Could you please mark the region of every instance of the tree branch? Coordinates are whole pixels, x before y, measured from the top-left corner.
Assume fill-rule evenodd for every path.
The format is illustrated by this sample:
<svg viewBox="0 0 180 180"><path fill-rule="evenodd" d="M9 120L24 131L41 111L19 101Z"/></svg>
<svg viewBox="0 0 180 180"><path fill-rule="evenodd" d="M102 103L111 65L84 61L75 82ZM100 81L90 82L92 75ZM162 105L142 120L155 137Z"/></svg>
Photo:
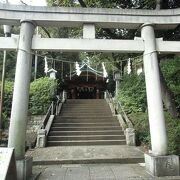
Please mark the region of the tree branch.
<svg viewBox="0 0 180 180"><path fill-rule="evenodd" d="M78 1L82 7L87 7L84 1L82 0L78 0Z"/></svg>
<svg viewBox="0 0 180 180"><path fill-rule="evenodd" d="M45 33L46 33L49 38L51 38L51 36L47 29L43 27L41 27Z"/></svg>

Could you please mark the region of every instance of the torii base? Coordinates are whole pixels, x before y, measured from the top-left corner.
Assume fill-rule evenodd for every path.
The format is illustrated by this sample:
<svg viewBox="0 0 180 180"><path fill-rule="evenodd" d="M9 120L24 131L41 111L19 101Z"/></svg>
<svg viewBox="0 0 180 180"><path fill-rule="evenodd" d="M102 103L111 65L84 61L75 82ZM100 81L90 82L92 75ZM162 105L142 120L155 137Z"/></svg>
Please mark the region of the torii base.
<svg viewBox="0 0 180 180"><path fill-rule="evenodd" d="M150 173L151 175L160 177L165 176L179 176L179 157L175 155L161 156L157 156L150 154L145 154L145 159L146 171Z"/></svg>
<svg viewBox="0 0 180 180"><path fill-rule="evenodd" d="M32 162L33 158L31 157L25 157L25 159L20 160L16 160L17 177L18 180L26 180L31 177L32 173Z"/></svg>

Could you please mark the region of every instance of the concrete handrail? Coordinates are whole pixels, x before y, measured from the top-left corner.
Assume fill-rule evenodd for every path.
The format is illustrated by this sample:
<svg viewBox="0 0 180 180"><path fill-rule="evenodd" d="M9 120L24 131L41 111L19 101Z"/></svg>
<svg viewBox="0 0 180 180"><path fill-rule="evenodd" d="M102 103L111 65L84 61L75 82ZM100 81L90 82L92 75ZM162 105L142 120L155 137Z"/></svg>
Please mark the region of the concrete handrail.
<svg viewBox="0 0 180 180"><path fill-rule="evenodd" d="M135 144L135 130L134 130L132 122L131 122L123 109L119 101L115 100L112 96L107 90L105 93L105 98L107 102L110 106L111 110L112 111L114 115L116 115L123 130L124 130L125 138L126 136L126 141L127 145L134 146L135 146L136 142Z"/></svg>
<svg viewBox="0 0 180 180"><path fill-rule="evenodd" d="M126 136L126 141L127 145L134 146L135 146L136 142L135 134L135 130L132 123L126 114L121 105L120 101L117 101L115 105L116 109L116 111L118 114L118 118L124 130L125 138Z"/></svg>
<svg viewBox="0 0 180 180"><path fill-rule="evenodd" d="M45 133L46 137L49 133L52 123L54 119L55 115L50 115L50 116L47 123L45 129L45 131L46 135Z"/></svg>
<svg viewBox="0 0 180 180"><path fill-rule="evenodd" d="M63 91L58 97L57 95L58 99L55 104L55 102L52 102L50 106L51 107L49 107L45 117L42 124L39 129L38 132L37 136L37 140L36 147L45 147L46 145L46 137L47 137L51 127L52 123L56 114L57 116L60 112L62 107L62 105L64 102L64 97L63 93L64 95Z"/></svg>
<svg viewBox="0 0 180 180"><path fill-rule="evenodd" d="M124 124L129 128L133 128L133 126L132 122L131 122L123 109L121 104L120 101L116 100L112 97L112 94L107 91L105 91L105 98L110 105L113 109L113 110L111 109L113 113L118 114L120 114L122 118L123 122L124 121L123 125Z"/></svg>
<svg viewBox="0 0 180 180"><path fill-rule="evenodd" d="M113 101L112 94L107 91L104 92L104 97L109 105L112 113L113 114L115 115L116 112L115 111L114 102Z"/></svg>
<svg viewBox="0 0 180 180"><path fill-rule="evenodd" d="M40 128L40 129L44 129L45 128L50 116L52 113L53 106L54 102L52 102L48 109L44 119L41 127Z"/></svg>
<svg viewBox="0 0 180 180"><path fill-rule="evenodd" d="M116 111L121 113L123 118L125 122L129 128L133 128L133 124L132 123L123 109L121 104L120 101L117 101L116 106Z"/></svg>

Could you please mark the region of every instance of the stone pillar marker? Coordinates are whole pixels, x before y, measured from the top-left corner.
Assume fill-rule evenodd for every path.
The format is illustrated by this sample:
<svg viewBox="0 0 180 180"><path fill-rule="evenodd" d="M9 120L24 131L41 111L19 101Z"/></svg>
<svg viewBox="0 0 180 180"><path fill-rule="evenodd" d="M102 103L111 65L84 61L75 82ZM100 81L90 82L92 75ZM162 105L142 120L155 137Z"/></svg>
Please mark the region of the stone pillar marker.
<svg viewBox="0 0 180 180"><path fill-rule="evenodd" d="M167 137L163 107L161 91L159 71L158 60L157 56L156 43L155 35L153 25L148 23L141 26L141 34L144 41L145 50L143 58L145 77L146 85L146 89L148 108L148 112L150 131L152 152L149 154L145 154L145 158L146 168L150 173L157 176L179 175L179 163L178 156L167 156L168 152L167 151L168 145L167 141Z"/></svg>
<svg viewBox="0 0 180 180"><path fill-rule="evenodd" d="M8 147L13 148L15 148L15 153L17 168L17 175L19 179L24 179L25 175L24 169L29 166L25 163L25 139L26 135L27 115L28 111L29 93L30 84L31 70L32 63L31 54L32 39L35 27L35 25L32 21L27 20L21 21L20 35L18 49L15 79L14 88L12 106L10 124L9 132Z"/></svg>

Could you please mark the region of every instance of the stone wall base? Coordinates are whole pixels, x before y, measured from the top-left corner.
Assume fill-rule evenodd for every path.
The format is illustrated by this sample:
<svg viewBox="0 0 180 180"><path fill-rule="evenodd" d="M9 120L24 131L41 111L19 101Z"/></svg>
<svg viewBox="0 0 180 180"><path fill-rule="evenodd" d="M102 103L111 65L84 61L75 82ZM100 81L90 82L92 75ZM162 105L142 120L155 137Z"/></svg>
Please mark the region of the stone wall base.
<svg viewBox="0 0 180 180"><path fill-rule="evenodd" d="M151 154L145 154L145 159L146 171L147 171L154 176L178 176L179 174L179 157L175 155L161 156L155 156Z"/></svg>
<svg viewBox="0 0 180 180"><path fill-rule="evenodd" d="M30 178L30 177L32 174L32 164L33 158L31 157L25 157L25 159L20 160L16 160L17 177L18 180L25 180L29 178Z"/></svg>

